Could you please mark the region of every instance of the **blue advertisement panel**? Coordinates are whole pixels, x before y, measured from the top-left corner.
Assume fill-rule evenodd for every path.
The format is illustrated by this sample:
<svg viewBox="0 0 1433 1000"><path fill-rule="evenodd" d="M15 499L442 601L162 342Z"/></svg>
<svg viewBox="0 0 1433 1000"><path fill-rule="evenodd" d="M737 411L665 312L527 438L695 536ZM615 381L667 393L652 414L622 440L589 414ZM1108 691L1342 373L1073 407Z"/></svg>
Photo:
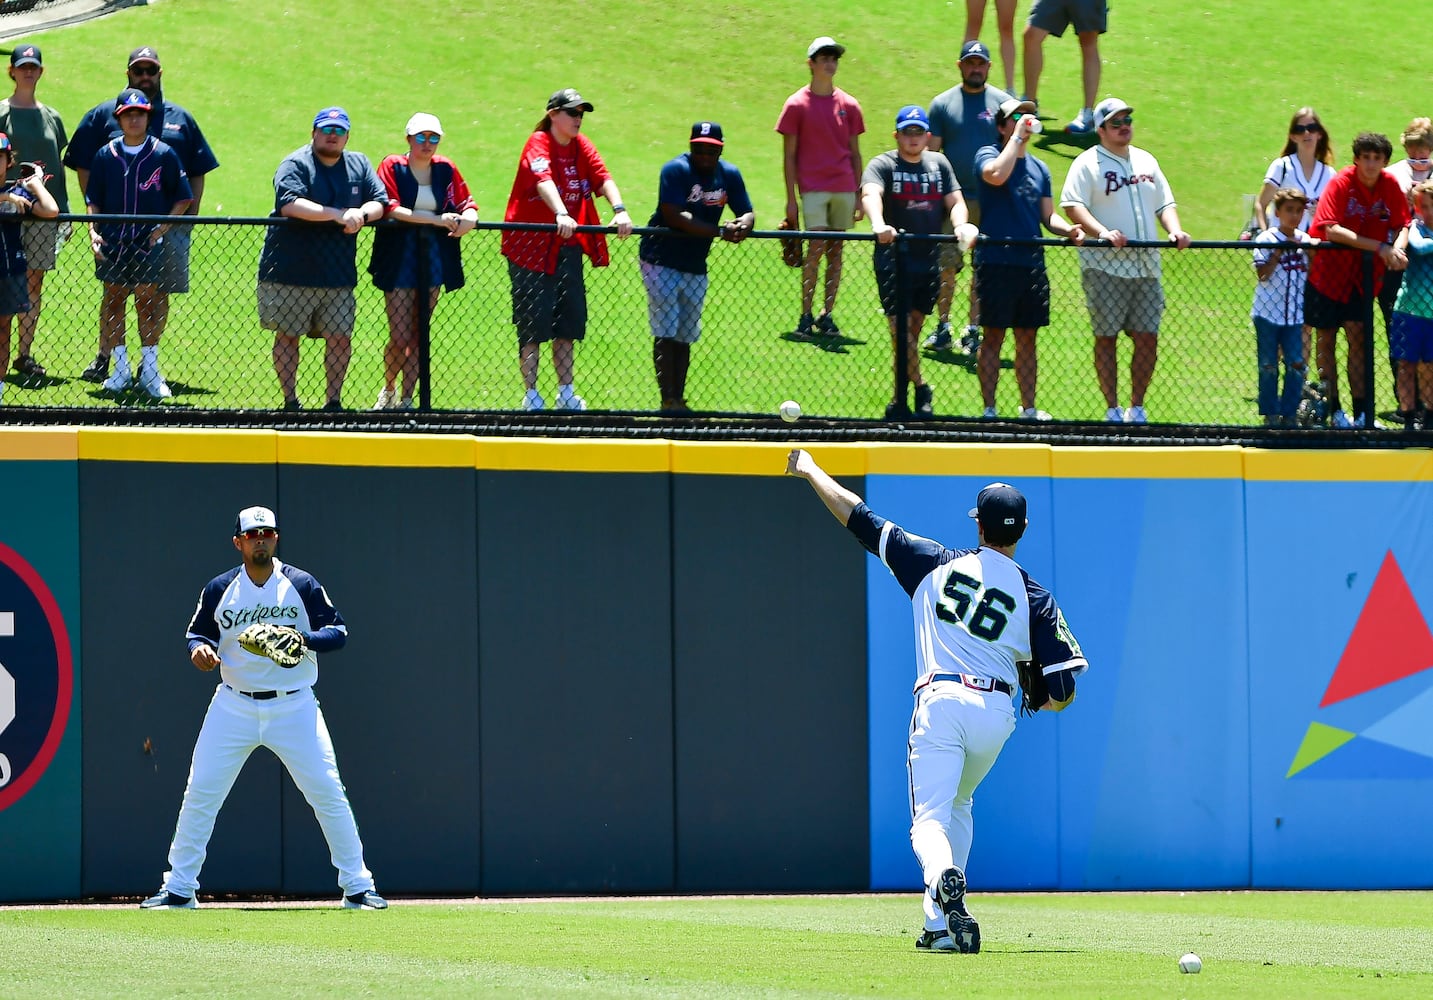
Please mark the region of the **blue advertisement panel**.
<svg viewBox="0 0 1433 1000"><path fill-rule="evenodd" d="M19 900L78 896L80 887L80 775L78 659L79 612L77 506L77 464L73 461L6 461L1 467L6 489L0 492L0 845L0 900Z"/></svg>
<svg viewBox="0 0 1433 1000"><path fill-rule="evenodd" d="M1368 888L1433 886L1433 857L1427 848L1433 823L1433 681L1433 482L1250 482L1248 492L1248 533L1251 702L1259 707L1251 741L1253 882L1261 888Z"/></svg>

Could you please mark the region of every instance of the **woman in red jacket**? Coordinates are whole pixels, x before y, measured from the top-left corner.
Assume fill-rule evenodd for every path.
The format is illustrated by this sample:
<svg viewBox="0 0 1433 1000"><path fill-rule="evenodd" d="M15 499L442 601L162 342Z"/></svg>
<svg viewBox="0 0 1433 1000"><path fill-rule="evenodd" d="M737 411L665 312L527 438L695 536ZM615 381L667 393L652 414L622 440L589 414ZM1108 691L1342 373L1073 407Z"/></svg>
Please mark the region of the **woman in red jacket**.
<svg viewBox="0 0 1433 1000"><path fill-rule="evenodd" d="M501 245L511 279L514 323L517 327L520 366L526 390L523 405L526 410L542 410L547 403L536 387L540 345L549 341L557 381L556 408L567 410L586 410L587 403L573 388L573 343L584 338L587 312L583 265L584 254L599 268L609 263L605 237L599 232L576 232L576 227L602 225L594 201L594 192L607 199L615 212L611 222L621 238L629 235L633 227L617 186L592 143L580 132L585 114L594 110L573 88L566 88L551 95L545 115L524 146L504 217L507 222L556 224L556 230L503 230Z"/></svg>

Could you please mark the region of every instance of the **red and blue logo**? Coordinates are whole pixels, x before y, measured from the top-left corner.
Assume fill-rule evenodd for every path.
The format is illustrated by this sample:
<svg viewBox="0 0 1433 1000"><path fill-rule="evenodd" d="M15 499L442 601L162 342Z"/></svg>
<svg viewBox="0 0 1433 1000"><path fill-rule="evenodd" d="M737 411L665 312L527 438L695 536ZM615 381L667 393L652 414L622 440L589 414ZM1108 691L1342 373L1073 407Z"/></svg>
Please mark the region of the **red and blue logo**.
<svg viewBox="0 0 1433 1000"><path fill-rule="evenodd" d="M14 550L0 542L0 811L18 801L35 785L53 759L66 729L73 693L73 663L70 643L57 602L37 571Z"/></svg>
<svg viewBox="0 0 1433 1000"><path fill-rule="evenodd" d="M1433 727L1427 723L1433 712L1433 634L1391 550L1385 557L1354 628L1320 702L1317 716L1310 723L1285 777L1336 779L1433 779Z"/></svg>

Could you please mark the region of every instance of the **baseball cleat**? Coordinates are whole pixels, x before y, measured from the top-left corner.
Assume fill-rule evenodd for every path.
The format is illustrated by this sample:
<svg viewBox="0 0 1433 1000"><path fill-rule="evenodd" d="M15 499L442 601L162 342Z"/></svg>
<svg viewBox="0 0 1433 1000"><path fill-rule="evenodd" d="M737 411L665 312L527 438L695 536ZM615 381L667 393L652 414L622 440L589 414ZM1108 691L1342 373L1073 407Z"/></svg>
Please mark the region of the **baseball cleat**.
<svg viewBox="0 0 1433 1000"><path fill-rule="evenodd" d="M934 931L926 929L917 940L915 946L917 951L944 952L954 952L959 950L947 931Z"/></svg>
<svg viewBox="0 0 1433 1000"><path fill-rule="evenodd" d="M368 909L377 910L386 909L389 904L385 899L372 890L345 895L342 905L343 909Z"/></svg>
<svg viewBox="0 0 1433 1000"><path fill-rule="evenodd" d="M193 896L184 896L161 889L160 891L140 903L141 908L150 910L193 909L197 908L197 902Z"/></svg>
<svg viewBox="0 0 1433 1000"><path fill-rule="evenodd" d="M946 917L949 933L959 952L969 954L978 953L980 949L980 933L978 924L970 914L965 905L966 878L960 868L953 867L945 870L933 890L932 895Z"/></svg>

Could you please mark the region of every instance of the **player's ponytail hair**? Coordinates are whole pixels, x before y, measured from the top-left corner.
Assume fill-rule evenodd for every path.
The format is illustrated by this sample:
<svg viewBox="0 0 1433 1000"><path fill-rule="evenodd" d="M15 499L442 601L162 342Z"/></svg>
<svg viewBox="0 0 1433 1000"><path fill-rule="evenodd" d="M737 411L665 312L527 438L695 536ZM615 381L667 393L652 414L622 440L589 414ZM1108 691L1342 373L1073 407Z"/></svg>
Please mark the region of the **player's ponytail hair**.
<svg viewBox="0 0 1433 1000"><path fill-rule="evenodd" d="M1328 132L1315 110L1311 107L1306 106L1299 109L1295 112L1290 121L1288 131L1291 135L1300 118L1310 117L1318 130L1319 138L1315 153L1316 160L1329 165L1333 165L1333 155ZM1287 156L1294 155L1298 149L1296 141L1289 137L1280 156Z"/></svg>
<svg viewBox="0 0 1433 1000"><path fill-rule="evenodd" d="M551 117L552 111L547 111L540 121L534 127L534 131L541 132L551 133Z"/></svg>

